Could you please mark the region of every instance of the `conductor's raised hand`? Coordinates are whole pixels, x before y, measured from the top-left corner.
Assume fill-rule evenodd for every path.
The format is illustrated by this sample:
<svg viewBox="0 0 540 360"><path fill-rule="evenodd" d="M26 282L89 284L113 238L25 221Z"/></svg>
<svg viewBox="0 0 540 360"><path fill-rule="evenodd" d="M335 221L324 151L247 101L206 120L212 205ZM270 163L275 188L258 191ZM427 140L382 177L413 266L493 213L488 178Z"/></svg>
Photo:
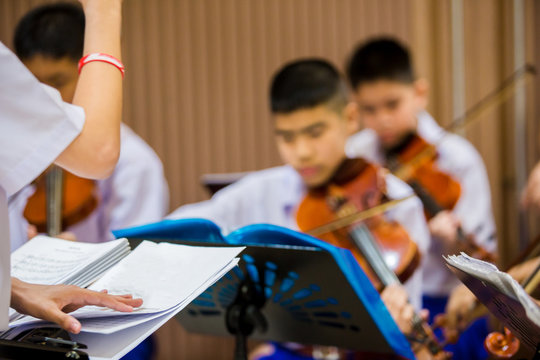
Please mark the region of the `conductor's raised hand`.
<svg viewBox="0 0 540 360"><path fill-rule="evenodd" d="M56 323L66 330L73 333L79 333L81 329L81 325L79 321L67 313L87 305L93 305L107 307L117 311L126 312L131 312L134 308L142 305L142 299L133 299L131 295L110 295L105 292L97 292L70 285L53 285L53 286L30 284L12 277L11 306L20 313Z"/></svg>

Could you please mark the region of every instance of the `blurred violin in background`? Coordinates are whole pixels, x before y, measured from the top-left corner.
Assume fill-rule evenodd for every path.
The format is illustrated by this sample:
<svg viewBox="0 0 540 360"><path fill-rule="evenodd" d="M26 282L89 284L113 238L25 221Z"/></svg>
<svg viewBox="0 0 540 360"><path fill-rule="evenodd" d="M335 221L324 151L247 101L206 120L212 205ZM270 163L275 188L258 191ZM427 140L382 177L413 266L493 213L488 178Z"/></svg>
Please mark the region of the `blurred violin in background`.
<svg viewBox="0 0 540 360"><path fill-rule="evenodd" d="M92 180L81 178L64 170L57 166L53 165L48 169L39 177L34 182L36 190L28 199L24 212L24 215L28 222L36 227L39 232L44 232L51 236L55 236L66 230L70 226L75 224L83 220L93 212L97 206L98 200L95 189L96 183Z"/></svg>
<svg viewBox="0 0 540 360"><path fill-rule="evenodd" d="M409 134L399 145L387 151L388 169L397 177L409 184L423 204L426 217L428 221L441 212L454 209L461 195L461 186L453 177L439 169L436 164L437 156L436 146L429 143L417 134ZM466 234L462 227L458 225L457 232L457 239L460 246L460 250L476 258L494 263L496 259L495 255L489 252L476 243L473 234Z"/></svg>
<svg viewBox="0 0 540 360"><path fill-rule="evenodd" d="M429 220L444 210L451 210L456 206L461 194L461 185L449 175L440 170L436 165L437 155L436 144L431 144L417 134L412 133L399 144L387 153L389 170L396 176L409 184L423 203L427 220ZM499 87L491 92L469 109L461 116L453 120L445 129L449 134L469 125L479 118L489 108L509 98L513 93L515 89L528 79L527 75L535 74L536 72L533 66L525 64L502 82ZM457 230L457 239L463 251L476 258L494 263L498 260L494 254L489 252L476 243L473 234L466 234L460 225ZM444 137L439 140L444 141Z"/></svg>

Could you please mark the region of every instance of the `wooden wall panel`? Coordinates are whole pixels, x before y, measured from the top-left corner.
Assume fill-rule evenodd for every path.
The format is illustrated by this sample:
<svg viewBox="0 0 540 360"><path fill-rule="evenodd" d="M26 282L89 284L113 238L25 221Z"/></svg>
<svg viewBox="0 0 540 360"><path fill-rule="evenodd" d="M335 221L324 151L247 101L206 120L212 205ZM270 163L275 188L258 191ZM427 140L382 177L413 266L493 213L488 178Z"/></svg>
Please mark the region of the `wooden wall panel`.
<svg viewBox="0 0 540 360"><path fill-rule="evenodd" d="M324 0L268 1L228 0L161 0L155 1L131 0L124 3L123 56L126 67L124 120L154 148L164 163L171 191L171 208L205 198L206 194L199 184L199 178L203 173L255 170L280 163L273 141L266 94L271 74L286 61L302 56L320 56L328 58L341 68L352 45L372 34L394 34L407 42L409 34L407 2L394 0L373 1L363 0L328 1ZM0 39L10 45L13 27L23 13L46 0L0 0L3 11Z"/></svg>
<svg viewBox="0 0 540 360"><path fill-rule="evenodd" d="M394 35L411 45L419 74L427 78L431 85L431 98L428 110L443 124L449 124L456 114L452 114L451 17L451 0L259 0L125 0L124 5L123 56L126 67L124 120L155 149L163 161L171 192L171 210L182 204L204 199L207 195L199 184L199 177L205 173L256 170L280 163L274 144L267 100L267 90L271 74L285 62L299 57L318 56L328 58L341 68L354 45L370 36L383 34ZM512 0L464 0L466 105L470 106L494 88L512 70ZM503 104L488 113L464 133L484 158L490 179L497 224L504 253L515 253L516 222L509 219L516 208L512 150L513 112L511 104ZM177 324L171 323L159 331L159 359L229 359L232 344L230 340L186 334ZM0 40L10 46L13 28L20 17L31 7L54 0L0 0ZM527 57L540 63L538 46L540 6L532 0L526 0ZM537 107L530 101L528 123L528 167L538 158L538 118L531 115ZM529 100L534 100L534 93L529 91Z"/></svg>

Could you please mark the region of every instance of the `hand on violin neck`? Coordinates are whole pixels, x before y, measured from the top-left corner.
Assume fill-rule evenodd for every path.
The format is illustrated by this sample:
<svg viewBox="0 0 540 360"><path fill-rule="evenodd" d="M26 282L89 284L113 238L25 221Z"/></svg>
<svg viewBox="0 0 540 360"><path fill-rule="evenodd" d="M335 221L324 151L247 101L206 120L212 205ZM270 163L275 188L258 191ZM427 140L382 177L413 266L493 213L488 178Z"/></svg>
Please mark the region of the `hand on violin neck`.
<svg viewBox="0 0 540 360"><path fill-rule="evenodd" d="M38 235L37 227L35 225L29 224L28 223L27 230L27 237L29 241L31 239Z"/></svg>
<svg viewBox="0 0 540 360"><path fill-rule="evenodd" d="M409 302L409 297L404 287L398 283L385 287L381 294L381 298L398 327L403 333L408 334L412 332L412 326L415 313L415 309ZM422 319L427 319L428 314L426 309L421 314Z"/></svg>
<svg viewBox="0 0 540 360"><path fill-rule="evenodd" d="M415 310L408 300L408 295L404 287L399 284L394 284L386 287L381 294L381 298L401 332L408 335L412 338L416 338L418 334L414 327ZM438 357L439 355L431 353L425 343L411 342L416 358L420 360L447 359L447 357ZM419 315L423 323L427 323L429 312L425 309L420 311Z"/></svg>
<svg viewBox="0 0 540 360"><path fill-rule="evenodd" d="M78 241L78 240L75 234L71 232L67 231L65 231L53 237L71 241ZM29 240L33 238L39 234L36 227L34 225L30 224L29 224L27 229L27 233L28 239Z"/></svg>
<svg viewBox="0 0 540 360"><path fill-rule="evenodd" d="M527 184L521 195L521 201L522 205L526 208L533 208L540 211L540 162L538 162L531 172L528 179Z"/></svg>
<svg viewBox="0 0 540 360"><path fill-rule="evenodd" d="M451 343L457 342L459 335L469 324L476 316L480 304L475 296L465 285L461 284L453 290L449 298L446 308L445 313L435 317L435 325L443 329L446 340Z"/></svg>
<svg viewBox="0 0 540 360"><path fill-rule="evenodd" d="M451 212L446 210L440 212L428 221L428 227L432 236L439 241L439 246L444 254L452 254L457 252L460 248L458 238L458 230L461 225L460 220Z"/></svg>
<svg viewBox="0 0 540 360"><path fill-rule="evenodd" d="M78 240L75 234L71 232L67 231L65 231L55 236L57 238L58 238L70 241L78 241Z"/></svg>

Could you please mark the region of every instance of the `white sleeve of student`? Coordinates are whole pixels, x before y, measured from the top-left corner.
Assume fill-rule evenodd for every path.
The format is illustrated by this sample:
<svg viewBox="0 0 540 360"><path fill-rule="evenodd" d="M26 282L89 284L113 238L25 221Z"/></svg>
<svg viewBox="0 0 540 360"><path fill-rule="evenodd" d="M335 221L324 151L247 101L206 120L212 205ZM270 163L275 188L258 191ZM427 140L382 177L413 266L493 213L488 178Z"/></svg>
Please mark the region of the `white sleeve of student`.
<svg viewBox="0 0 540 360"><path fill-rule="evenodd" d="M172 219L187 218L202 218L207 219L215 223L226 233L248 224L255 222L255 215L258 211L257 206L257 201L253 201L260 195L255 189L256 185L247 179L241 179L241 180L224 188L219 191L209 200L182 206L171 213L168 218ZM271 222L261 217L261 222Z"/></svg>
<svg viewBox="0 0 540 360"><path fill-rule="evenodd" d="M13 53L0 43L0 184L4 189L9 197L34 179L49 166L78 135L82 129L84 122L84 112L82 108L62 102L60 95L56 90L41 84L24 66Z"/></svg>
<svg viewBox="0 0 540 360"><path fill-rule="evenodd" d="M423 211L423 207L421 201L416 197L412 198L404 201L386 213L388 218L396 221L402 225L407 231L411 240L415 241L419 250L421 257L426 257L430 246L430 237ZM422 267L420 263L414 273L404 285L410 297L411 304L417 309L421 309L422 285ZM386 178L387 195L392 199L399 199L409 196L414 193L409 186L394 176L389 174Z"/></svg>
<svg viewBox="0 0 540 360"><path fill-rule="evenodd" d="M440 159L438 163L441 169L453 175L461 185L461 195L456 205L453 210L461 222L464 230L467 234L473 234L476 242L489 251L495 251L497 247L495 233L495 225L492 210L490 187L485 167L482 159L480 155L470 143L464 139L454 135L448 135L448 139L443 141L439 147Z"/></svg>
<svg viewBox="0 0 540 360"><path fill-rule="evenodd" d="M167 217L172 219L185 218L203 218L213 221L226 233L243 226L258 223L268 223L297 230L295 211L305 192L302 181L294 169L287 166L280 166L251 173L240 180L219 191L209 200L194 204L184 205L173 212Z"/></svg>

